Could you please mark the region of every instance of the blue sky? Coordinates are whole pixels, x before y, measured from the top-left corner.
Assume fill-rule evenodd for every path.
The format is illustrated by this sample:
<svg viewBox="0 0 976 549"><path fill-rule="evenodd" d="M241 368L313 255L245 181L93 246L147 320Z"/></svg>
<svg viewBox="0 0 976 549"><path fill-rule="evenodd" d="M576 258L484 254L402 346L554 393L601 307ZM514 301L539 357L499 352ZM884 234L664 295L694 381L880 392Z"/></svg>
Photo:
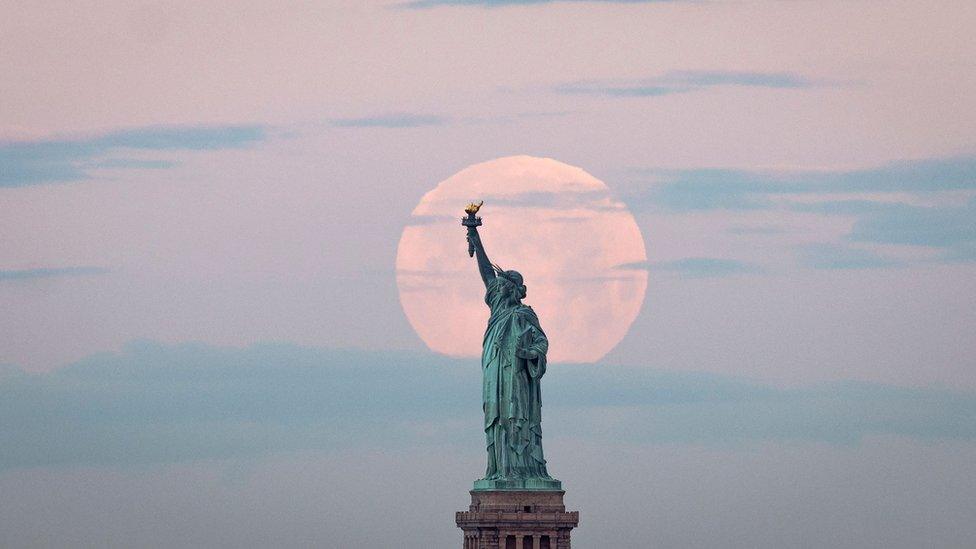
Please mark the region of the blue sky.
<svg viewBox="0 0 976 549"><path fill-rule="evenodd" d="M614 272L647 275L647 292L625 337L596 364L552 364L544 385L546 456L583 518L577 545L689 547L960 547L973 545L976 400L976 121L972 2L586 1L398 1L265 4L209 2L0 7L0 344L0 547L379 546L394 533L409 547L453 546L459 535L450 519L484 466L475 359L435 355L415 332L401 306L395 261L404 227L441 222L411 212L438 183L474 164L517 154L551 158L590 173L608 187L596 193L514 192L486 205L485 239L491 244L491 209L550 208L565 215L618 198L632 215L644 241L646 260L617 265ZM495 260L518 269L526 259L496 244ZM457 280L443 274L422 282L434 291ZM542 314L544 327L565 320Z"/></svg>

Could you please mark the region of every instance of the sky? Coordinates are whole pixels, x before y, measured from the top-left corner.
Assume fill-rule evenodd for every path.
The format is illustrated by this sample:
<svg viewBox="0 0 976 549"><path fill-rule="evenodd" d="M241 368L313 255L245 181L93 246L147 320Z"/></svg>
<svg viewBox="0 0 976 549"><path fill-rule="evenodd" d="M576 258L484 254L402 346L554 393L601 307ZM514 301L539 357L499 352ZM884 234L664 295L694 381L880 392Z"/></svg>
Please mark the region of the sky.
<svg viewBox="0 0 976 549"><path fill-rule="evenodd" d="M385 0L374 2L8 2L0 6L0 469L0 547L384 547L396 535L405 547L452 547L461 539L452 519L484 465L478 401L481 382L471 359L432 352L407 320L397 285L397 247L424 195L468 166L516 154L550 159L586 170L626 206L640 230L646 259L615 267L647 272L646 296L624 338L597 362L552 364L544 383L545 443L550 472L564 482L567 505L582 512L576 546L743 547L968 547L976 543L976 175L976 4L963 1L830 0L600 1ZM483 238L491 243L489 203Z"/></svg>

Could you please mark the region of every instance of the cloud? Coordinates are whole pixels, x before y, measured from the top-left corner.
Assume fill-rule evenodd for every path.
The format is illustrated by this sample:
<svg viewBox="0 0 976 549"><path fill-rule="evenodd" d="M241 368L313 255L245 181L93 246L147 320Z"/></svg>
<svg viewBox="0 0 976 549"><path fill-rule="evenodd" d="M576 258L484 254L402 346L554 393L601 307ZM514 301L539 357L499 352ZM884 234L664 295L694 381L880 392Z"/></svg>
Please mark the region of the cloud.
<svg viewBox="0 0 976 549"><path fill-rule="evenodd" d="M776 88L806 88L816 86L816 81L791 73L781 72L715 71L678 71L669 73L666 77L679 81L685 82L692 86L703 87L728 85L733 86Z"/></svg>
<svg viewBox="0 0 976 549"><path fill-rule="evenodd" d="M653 262L648 261L619 265L617 269L644 269L652 271L666 271L675 272L687 277L696 278L728 276L738 274L744 274L761 272L760 268L753 264L731 259L700 257L686 258L673 261Z"/></svg>
<svg viewBox="0 0 976 549"><path fill-rule="evenodd" d="M356 118L337 118L330 121L334 127L347 128L410 128L440 126L446 125L450 120L446 117L434 115L403 113L388 114Z"/></svg>
<svg viewBox="0 0 976 549"><path fill-rule="evenodd" d="M976 191L976 157L956 157L894 162L876 168L840 171L791 171L769 172L719 168L704 168L685 170L638 170L639 175L650 179L625 195L628 204L638 209L652 205L676 211L724 209L733 210L768 208L775 206L770 197L793 194L888 193L928 193L952 191Z"/></svg>
<svg viewBox="0 0 976 549"><path fill-rule="evenodd" d="M963 243L953 246L946 251L942 258L943 261L948 263L961 262L972 262L976 261L976 242L970 241L969 242Z"/></svg>
<svg viewBox="0 0 976 549"><path fill-rule="evenodd" d="M859 219L852 228L849 238L854 241L939 247L951 248L955 246L976 243L976 197L964 205L957 207L925 207L902 204L893 204L879 205L876 211Z"/></svg>
<svg viewBox="0 0 976 549"><path fill-rule="evenodd" d="M919 197L932 197L939 193L974 194L976 190L976 156L894 162L877 168L841 171L791 171L769 172L731 169L643 170L639 174L650 179L645 183L620 190L620 194L629 207L636 210L655 210L674 213L726 210L739 211L768 210L850 216L856 219L851 231L839 242L806 246L798 249L801 264L814 268L861 268L905 265L906 261L887 259L867 249L851 247L850 243L860 243L933 247L941 250L938 262L968 262L976 259L976 198L957 206L923 206L865 198L838 200L837 195L884 193L910 194ZM803 194L804 202L796 201Z"/></svg>
<svg viewBox="0 0 976 549"><path fill-rule="evenodd" d="M519 6L564 3L596 3L619 4L662 3L687 2L696 0L414 0L397 5L401 7L423 9L445 6L466 6L488 8L511 6Z"/></svg>
<svg viewBox="0 0 976 549"><path fill-rule="evenodd" d="M89 266L76 266L74 267L50 268L40 268L20 270L0 270L0 282L7 281L17 281L64 277L95 275L109 273L107 269Z"/></svg>
<svg viewBox="0 0 976 549"><path fill-rule="evenodd" d="M957 157L912 160L893 162L877 168L844 171L822 172L803 172L792 176L801 187L805 185L809 192L933 192L963 190L976 190L976 156L961 156Z"/></svg>
<svg viewBox="0 0 976 549"><path fill-rule="evenodd" d="M891 267L905 264L881 256L871 250L851 247L843 244L829 243L813 243L803 245L798 248L800 264L806 267L817 269L857 269Z"/></svg>
<svg viewBox="0 0 976 549"><path fill-rule="evenodd" d="M976 196L965 204L957 206L918 206L901 203L877 202L860 200L840 201L830 201L795 206L799 211L818 212L828 215L849 215L858 217L845 239L851 242L931 247L942 249L942 255L938 260L951 261L971 261L976 260L972 251L976 246ZM865 261L865 266L883 266L886 260L876 256L872 259L868 257L869 251L844 248L848 251L833 250L852 259L854 266ZM814 256L826 250L814 249ZM860 255L861 259L855 259L853 255ZM844 259L837 255L842 265Z"/></svg>
<svg viewBox="0 0 976 549"><path fill-rule="evenodd" d="M749 209L774 207L771 196L806 194L879 193L889 192L928 193L950 191L976 191L976 156L894 162L876 168L840 171L786 171L774 172L716 168L681 170L638 170L639 174L650 179L624 196L628 204L638 209L652 205L676 211L719 209Z"/></svg>
<svg viewBox="0 0 976 549"><path fill-rule="evenodd" d="M729 210L741 210L767 208L773 204L766 195L780 192L780 184L764 175L742 170L704 168L687 170L661 170L650 173L655 182L623 190L622 198L632 209L643 210L656 207L671 211L688 211L722 209Z"/></svg>
<svg viewBox="0 0 976 549"><path fill-rule="evenodd" d="M265 138L265 130L262 126L250 125L230 125L228 126L169 127L155 127L139 128L114 132L105 135L95 141L99 145L109 148L126 148L156 150L216 150L242 147Z"/></svg>
<svg viewBox="0 0 976 549"><path fill-rule="evenodd" d="M659 76L638 80L600 80L580 81L562 84L555 88L556 93L594 95L610 97L653 97L692 92L714 87L731 86L782 89L798 89L815 87L823 84L796 74L784 72L707 71L672 71Z"/></svg>
<svg viewBox="0 0 976 549"><path fill-rule="evenodd" d="M2 142L0 146L0 187L19 187L46 183L78 181L90 178L89 169L101 167L159 169L171 166L168 162L112 156L133 150L150 151L204 151L243 147L265 138L265 128L254 125L228 125L224 126L154 126L114 131L84 138Z"/></svg>
<svg viewBox="0 0 976 549"><path fill-rule="evenodd" d="M118 354L99 354L49 374L14 373L8 368L0 380L0 469L61 465L168 463L213 458L259 456L280 452L380 448L389 451L409 445L451 443L467 429L478 429L481 381L471 362L424 353L312 349L283 344L256 345L243 349L217 348L201 344L165 345L138 342ZM812 440L848 444L867 436L893 434L927 440L976 438L976 394L869 384L841 383L784 390L739 378L706 374L661 372L639 367L555 364L546 375L546 416L592 418L573 423L565 435L598 441L607 438L650 444L666 442L717 443L770 440Z"/></svg>

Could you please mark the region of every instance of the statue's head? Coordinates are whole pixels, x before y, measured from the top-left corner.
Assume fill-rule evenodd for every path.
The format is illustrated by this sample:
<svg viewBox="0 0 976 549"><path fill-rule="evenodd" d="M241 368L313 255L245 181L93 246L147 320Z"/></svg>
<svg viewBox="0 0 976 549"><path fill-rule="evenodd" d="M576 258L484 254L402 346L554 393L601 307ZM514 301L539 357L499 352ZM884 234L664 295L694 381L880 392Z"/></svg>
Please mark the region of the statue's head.
<svg viewBox="0 0 976 549"><path fill-rule="evenodd" d="M499 279L501 285L499 289L506 295L510 296L515 300L519 301L527 296L527 288L523 283L523 277L518 271L512 270L504 270L496 265L492 265L495 269L496 275Z"/></svg>

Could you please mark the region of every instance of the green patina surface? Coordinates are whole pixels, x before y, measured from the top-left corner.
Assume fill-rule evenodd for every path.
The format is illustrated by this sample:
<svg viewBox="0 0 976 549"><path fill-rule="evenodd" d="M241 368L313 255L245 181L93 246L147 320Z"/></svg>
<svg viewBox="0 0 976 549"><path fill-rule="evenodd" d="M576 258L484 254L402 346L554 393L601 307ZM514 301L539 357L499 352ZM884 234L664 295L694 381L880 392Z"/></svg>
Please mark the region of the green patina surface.
<svg viewBox="0 0 976 549"><path fill-rule="evenodd" d="M544 479L531 478L527 479L514 479L512 480L500 479L493 480L481 479L474 481L473 489L480 491L519 490L552 490L557 491L562 490L561 481L554 479Z"/></svg>
<svg viewBox="0 0 976 549"><path fill-rule="evenodd" d="M468 229L469 252L477 258L479 270L486 287L485 301L491 312L484 337L482 359L484 427L486 438L487 462L485 477L474 482L474 490L561 490L561 483L548 475L542 445L541 414L541 380L546 370L547 338L534 311L522 302L527 292L521 274L516 271L503 269L489 261L477 229L482 221L474 216L478 209L472 205L466 210L469 216L461 221Z"/></svg>

